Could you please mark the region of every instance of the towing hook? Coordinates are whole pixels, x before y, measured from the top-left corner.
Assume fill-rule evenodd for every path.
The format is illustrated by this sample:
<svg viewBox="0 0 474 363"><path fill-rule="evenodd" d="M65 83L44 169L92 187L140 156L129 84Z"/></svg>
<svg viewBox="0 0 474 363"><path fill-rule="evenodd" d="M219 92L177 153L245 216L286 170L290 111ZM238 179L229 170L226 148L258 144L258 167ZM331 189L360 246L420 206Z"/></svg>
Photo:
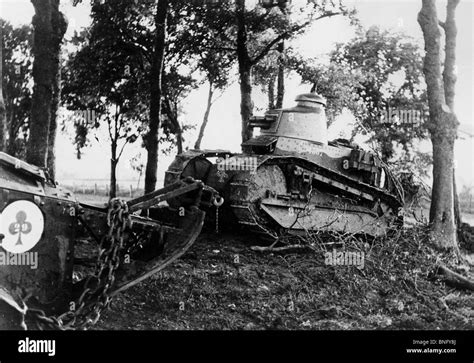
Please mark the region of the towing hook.
<svg viewBox="0 0 474 363"><path fill-rule="evenodd" d="M218 207L222 206L224 202L224 198L222 196L218 195L213 198L213 202L214 206Z"/></svg>

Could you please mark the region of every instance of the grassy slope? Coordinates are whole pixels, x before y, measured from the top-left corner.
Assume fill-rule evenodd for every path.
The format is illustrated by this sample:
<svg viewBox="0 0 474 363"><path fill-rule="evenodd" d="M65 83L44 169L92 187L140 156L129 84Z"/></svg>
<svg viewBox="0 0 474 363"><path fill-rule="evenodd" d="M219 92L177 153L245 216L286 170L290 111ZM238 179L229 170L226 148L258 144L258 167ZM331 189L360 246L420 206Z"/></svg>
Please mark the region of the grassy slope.
<svg viewBox="0 0 474 363"><path fill-rule="evenodd" d="M346 250L361 250L365 252L365 265L362 270L352 266L325 266L323 250L317 249L301 253L274 254L254 252L249 248L252 237L203 233L187 253L169 268L146 281L126 291L114 299L111 308L104 313L96 329L435 329L474 329L474 294L455 290L429 276L437 260L453 261L453 257L437 254L422 242L423 230L412 230L388 239L374 241L372 245L355 242L346 244Z"/></svg>

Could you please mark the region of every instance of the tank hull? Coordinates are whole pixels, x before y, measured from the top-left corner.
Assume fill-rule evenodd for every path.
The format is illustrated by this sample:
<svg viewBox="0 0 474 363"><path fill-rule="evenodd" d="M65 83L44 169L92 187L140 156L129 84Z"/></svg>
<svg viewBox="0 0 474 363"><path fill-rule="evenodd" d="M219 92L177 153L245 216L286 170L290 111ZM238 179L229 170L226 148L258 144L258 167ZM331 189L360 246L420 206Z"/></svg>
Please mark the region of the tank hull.
<svg viewBox="0 0 474 363"><path fill-rule="evenodd" d="M165 183L171 183L184 177L191 176L201 180L207 185L215 189L225 200L224 205L220 207L221 220L225 220L226 225L237 224L250 231L275 237L283 233L302 234L312 231L329 231L343 233L363 233L375 236L383 234L400 223L399 210L402 205L401 189L387 168L373 155L359 149L343 146L333 142L334 146L310 143L297 154L284 149L286 140L280 148L276 147L271 154L258 155L254 153L236 154L220 150L198 151L191 151L178 156L166 173ZM215 207L207 207L209 221L214 224Z"/></svg>
<svg viewBox="0 0 474 363"><path fill-rule="evenodd" d="M185 179L143 196L126 201L114 198L105 207L94 206L78 202L72 193L63 189L47 177L43 170L27 164L4 153L0 153L0 330L29 328L48 329L60 329L78 326L82 328L96 322L111 297L151 276L166 267L188 250L199 234L204 222L204 213L196 207L200 204L203 184L190 179Z"/></svg>

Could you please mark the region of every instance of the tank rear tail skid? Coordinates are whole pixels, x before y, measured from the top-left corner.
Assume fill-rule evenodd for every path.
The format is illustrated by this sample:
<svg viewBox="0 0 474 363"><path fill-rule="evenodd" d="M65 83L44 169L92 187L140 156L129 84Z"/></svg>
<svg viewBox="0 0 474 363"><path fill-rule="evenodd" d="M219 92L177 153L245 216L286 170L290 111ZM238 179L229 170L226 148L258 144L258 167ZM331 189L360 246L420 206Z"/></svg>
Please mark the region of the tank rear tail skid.
<svg viewBox="0 0 474 363"><path fill-rule="evenodd" d="M189 249L201 231L206 214L198 208L205 188L205 198L212 198L213 191L191 178L184 178L150 194L127 201L112 198L108 206L100 207L78 202L72 193L56 185L42 170L0 152L0 263L0 329L21 329L24 322L30 327L50 329L68 327L86 327L96 322L111 297L140 282L169 265Z"/></svg>

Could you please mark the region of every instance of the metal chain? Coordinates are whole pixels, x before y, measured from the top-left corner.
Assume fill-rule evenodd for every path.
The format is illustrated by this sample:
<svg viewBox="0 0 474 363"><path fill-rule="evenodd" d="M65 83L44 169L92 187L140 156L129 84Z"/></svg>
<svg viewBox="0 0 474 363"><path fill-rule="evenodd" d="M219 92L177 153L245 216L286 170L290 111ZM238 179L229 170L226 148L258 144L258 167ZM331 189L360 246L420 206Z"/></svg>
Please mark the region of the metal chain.
<svg viewBox="0 0 474 363"><path fill-rule="evenodd" d="M215 233L218 234L219 232L219 207L217 206L216 205L215 221Z"/></svg>
<svg viewBox="0 0 474 363"><path fill-rule="evenodd" d="M115 278L115 273L120 265L120 254L124 246L124 232L127 228L131 228L131 217L128 210L128 206L126 202L118 198L110 199L107 217L108 233L103 237L100 245L95 274L88 277L84 286L84 291L75 303L76 309L68 311L57 317L51 316L47 317L43 311L35 309L29 309L27 312L28 320L33 320L38 329L61 330L84 329L97 323L103 310L108 306L110 299L108 292L113 285Z"/></svg>
<svg viewBox="0 0 474 363"><path fill-rule="evenodd" d="M219 207L223 205L224 201L224 198L222 197L217 198L217 197L213 199L213 203L216 208L215 221L215 232L216 234L219 233Z"/></svg>

